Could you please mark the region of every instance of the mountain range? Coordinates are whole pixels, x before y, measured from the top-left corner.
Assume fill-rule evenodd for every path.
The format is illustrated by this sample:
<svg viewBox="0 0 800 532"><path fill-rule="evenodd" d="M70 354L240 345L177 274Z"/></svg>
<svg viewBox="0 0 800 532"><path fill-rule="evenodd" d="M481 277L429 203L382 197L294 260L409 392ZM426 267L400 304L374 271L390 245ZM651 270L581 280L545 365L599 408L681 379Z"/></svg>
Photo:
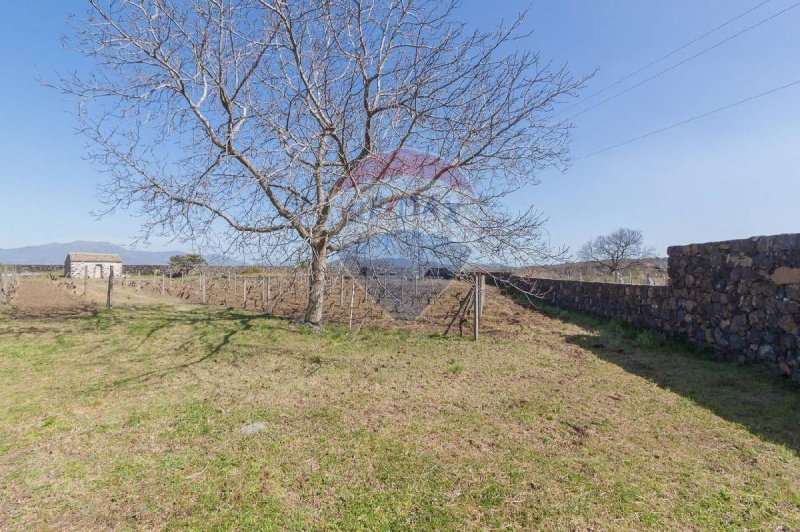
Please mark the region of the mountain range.
<svg viewBox="0 0 800 532"><path fill-rule="evenodd" d="M124 264L135 265L155 265L168 264L170 256L186 254L184 251L152 251L134 250L115 244L107 242L83 241L76 241L67 243L52 243L40 245L6 249L0 248L0 264L52 265L63 264L69 252L107 253L121 255Z"/></svg>

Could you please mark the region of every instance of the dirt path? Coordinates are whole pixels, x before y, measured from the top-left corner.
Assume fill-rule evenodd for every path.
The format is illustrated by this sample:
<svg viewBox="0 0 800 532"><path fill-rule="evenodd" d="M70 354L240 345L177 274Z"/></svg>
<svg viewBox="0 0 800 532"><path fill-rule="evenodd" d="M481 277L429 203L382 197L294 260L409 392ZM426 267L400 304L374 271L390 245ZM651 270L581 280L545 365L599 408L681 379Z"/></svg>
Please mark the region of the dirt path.
<svg viewBox="0 0 800 532"><path fill-rule="evenodd" d="M71 295L44 277L22 277L19 281L18 289L11 302L8 313L12 318L46 318L72 316L91 312L92 308L89 304Z"/></svg>

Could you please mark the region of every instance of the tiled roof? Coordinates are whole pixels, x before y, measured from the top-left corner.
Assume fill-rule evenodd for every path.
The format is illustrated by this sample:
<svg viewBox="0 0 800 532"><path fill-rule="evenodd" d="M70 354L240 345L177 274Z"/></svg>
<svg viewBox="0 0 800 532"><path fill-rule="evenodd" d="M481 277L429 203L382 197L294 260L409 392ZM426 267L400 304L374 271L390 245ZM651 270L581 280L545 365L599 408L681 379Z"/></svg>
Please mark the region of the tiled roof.
<svg viewBox="0 0 800 532"><path fill-rule="evenodd" d="M122 261L120 255L114 254L86 253L82 252L70 252L68 255L68 259L72 262L104 262L121 263Z"/></svg>

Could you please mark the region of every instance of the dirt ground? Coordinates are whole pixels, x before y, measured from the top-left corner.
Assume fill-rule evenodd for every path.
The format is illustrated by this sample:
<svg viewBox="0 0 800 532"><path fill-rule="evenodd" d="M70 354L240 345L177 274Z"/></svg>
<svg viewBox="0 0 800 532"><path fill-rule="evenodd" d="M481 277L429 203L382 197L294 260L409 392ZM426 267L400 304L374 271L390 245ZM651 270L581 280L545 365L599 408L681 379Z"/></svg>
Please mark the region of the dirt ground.
<svg viewBox="0 0 800 532"><path fill-rule="evenodd" d="M46 274L20 278L19 286L10 303L4 308L0 307L0 311L15 319L61 318L95 313L97 309L105 306L107 295L107 281L102 279L90 279L85 284L83 280L52 279ZM163 296L146 291L141 291L118 284L113 288L113 303L115 307L132 307L165 304L173 306L184 304L181 300L167 295Z"/></svg>
<svg viewBox="0 0 800 532"><path fill-rule="evenodd" d="M20 277L18 288L7 311L11 317L19 319L54 318L79 315L93 312L91 303L73 296L46 277L37 276L35 277Z"/></svg>
<svg viewBox="0 0 800 532"><path fill-rule="evenodd" d="M355 287L352 328L360 330L377 327L392 330L471 337L473 324L471 311L459 315L459 310L471 287L470 283L458 280L448 281L438 296L432 298L430 303L416 319L396 319L377 302L366 296L362 287L356 282ZM0 311L15 319L60 318L94 313L106 303L107 280L91 279L85 284L83 280L60 279L52 280L47 275L21 278L19 288L10 305ZM305 304L304 290L287 286L281 293L274 293L269 305L262 304L260 286L253 281L246 302L242 296L242 281L235 289L223 282L209 283L207 293L209 305L235 309L263 311L267 314L298 321L302 316ZM162 296L159 281L125 281L113 286L114 307L140 307L163 305L191 309L200 306L198 291L192 284L176 284L166 288ZM480 331L482 335L516 338L527 327L540 325L541 317L538 313L519 313L520 306L495 287L487 285ZM351 286L348 280L344 297L336 286L326 294L324 319L327 324L349 324L349 294ZM264 306L272 307L265 311Z"/></svg>
<svg viewBox="0 0 800 532"><path fill-rule="evenodd" d="M428 305L413 310L411 319L404 319L386 309L392 305L374 294L381 295L375 286L364 288L358 279L353 284L348 277L342 290L341 281L335 281L326 291L324 320L329 324L350 324L350 305L351 291L353 303L352 323L354 328L380 327L430 333L471 336L473 325L471 310L458 314L462 304L471 289L471 283L460 280L435 280L441 286L425 288L430 294ZM265 301L266 291L260 278L240 278L233 284L228 280L210 280L207 287L207 301L211 305L235 309L263 311L272 315L297 320L301 320L306 302L306 286L295 286L293 279L285 277L281 285L272 277L270 300ZM495 287L487 285L485 289L485 303L480 326L481 334L515 336L523 329L523 324L531 325L538 315L534 313L519 314L519 305ZM126 297L135 294L151 298L147 302L165 301L198 304L200 300L199 280L191 279L185 282L175 282L165 286L162 297L160 280L126 281L118 292Z"/></svg>
<svg viewBox="0 0 800 532"><path fill-rule="evenodd" d="M366 293L358 281L354 284L352 327L357 330L376 327L430 334L442 334L471 337L473 324L471 309L459 315L461 305L471 289L471 283L459 280L440 281L443 287L415 319L398 319L385 309L385 303L373 300L373 288ZM81 279L50 279L47 275L22 278L18 290L6 312L11 317L20 319L55 318L91 313L106 305L107 280L91 279L86 283ZM251 279L245 287L241 277L235 286L225 281L216 280L208 283L207 300L209 305L238 310L249 310L294 320L302 319L306 301L303 287L295 287L286 280L279 293L273 278L272 294L268 304L262 300L262 290L259 280ZM163 296L159 280L128 280L115 284L113 291L113 303L115 307L138 307L158 305L178 306L188 310L200 306L199 283L191 281L184 283L176 282L165 285ZM541 314L528 312L520 313L520 305L496 288L487 284L480 329L482 335L516 338L527 326L540 326ZM350 294L352 286L350 280L346 278L344 291L340 285L334 285L326 292L324 321L330 324L347 325L350 321ZM247 299L242 296L247 288Z"/></svg>

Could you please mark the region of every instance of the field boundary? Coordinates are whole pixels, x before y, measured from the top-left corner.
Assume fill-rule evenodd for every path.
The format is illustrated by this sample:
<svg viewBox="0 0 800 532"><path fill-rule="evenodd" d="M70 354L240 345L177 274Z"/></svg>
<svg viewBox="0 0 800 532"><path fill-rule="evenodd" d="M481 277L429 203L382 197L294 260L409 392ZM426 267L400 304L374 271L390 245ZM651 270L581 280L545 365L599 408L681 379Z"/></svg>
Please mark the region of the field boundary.
<svg viewBox="0 0 800 532"><path fill-rule="evenodd" d="M672 336L679 336L696 345L710 347L724 357L742 363L756 362L767 365L778 375L783 375L800 384L800 356L798 338L800 327L800 234L786 234L710 243L669 247L669 281L668 286L629 285L523 277L501 272L492 276L500 287L538 293L547 302L558 307L629 322Z"/></svg>

